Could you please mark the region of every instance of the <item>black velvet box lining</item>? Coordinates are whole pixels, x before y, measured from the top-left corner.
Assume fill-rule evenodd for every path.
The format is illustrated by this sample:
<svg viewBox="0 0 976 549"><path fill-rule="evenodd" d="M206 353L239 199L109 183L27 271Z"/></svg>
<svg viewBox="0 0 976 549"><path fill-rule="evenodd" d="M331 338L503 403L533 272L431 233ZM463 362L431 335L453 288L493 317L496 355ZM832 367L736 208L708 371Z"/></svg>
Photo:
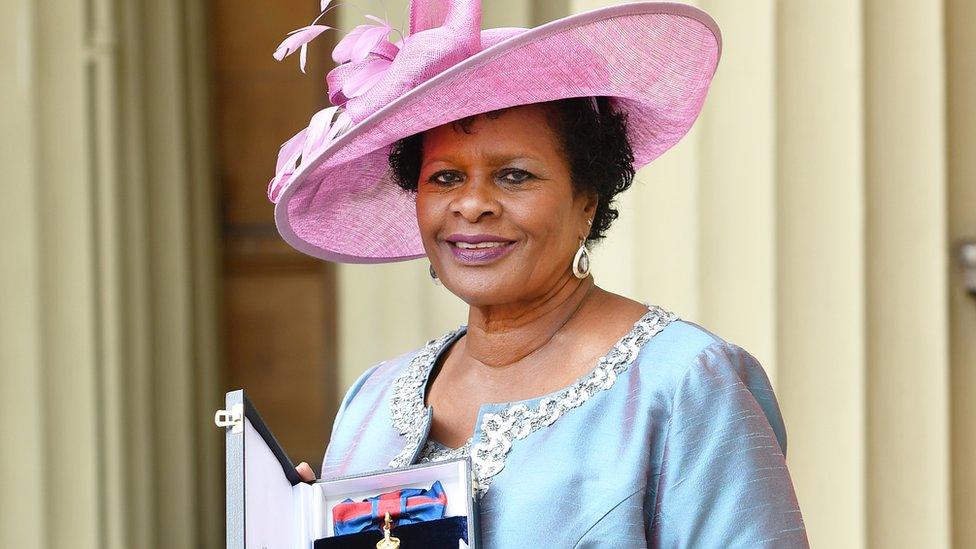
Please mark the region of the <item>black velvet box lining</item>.
<svg viewBox="0 0 976 549"><path fill-rule="evenodd" d="M457 516L393 527L391 535L400 539L402 549L457 549L459 540L468 541L467 530L467 517ZM335 548L350 549L376 549L376 544L383 536L380 531L371 530L371 531L319 539L314 542L314 549L331 549Z"/></svg>

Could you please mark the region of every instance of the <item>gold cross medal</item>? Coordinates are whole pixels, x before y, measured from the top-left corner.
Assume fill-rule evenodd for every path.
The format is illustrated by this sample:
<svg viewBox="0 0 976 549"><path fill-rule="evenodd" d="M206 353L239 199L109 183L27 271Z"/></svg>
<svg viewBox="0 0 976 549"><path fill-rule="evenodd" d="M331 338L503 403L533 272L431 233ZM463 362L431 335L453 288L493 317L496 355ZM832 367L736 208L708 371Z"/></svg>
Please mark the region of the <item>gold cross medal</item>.
<svg viewBox="0 0 976 549"><path fill-rule="evenodd" d="M398 549L400 546L400 542L399 538L393 537L391 536L392 522L389 512L386 512L385 519L383 526L383 530L384 538L376 544L377 549Z"/></svg>

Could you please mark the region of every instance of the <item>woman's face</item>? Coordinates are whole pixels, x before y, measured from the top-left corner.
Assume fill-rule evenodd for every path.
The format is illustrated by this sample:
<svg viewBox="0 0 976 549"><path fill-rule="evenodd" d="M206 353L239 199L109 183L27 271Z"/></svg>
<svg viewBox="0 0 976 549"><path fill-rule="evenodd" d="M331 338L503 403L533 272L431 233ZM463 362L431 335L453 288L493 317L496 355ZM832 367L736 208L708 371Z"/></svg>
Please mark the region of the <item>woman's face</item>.
<svg viewBox="0 0 976 549"><path fill-rule="evenodd" d="M571 263L583 237L587 236L596 205L596 197L573 191L568 163L547 120L547 109L538 105L527 105L504 110L495 117L479 116L469 128L470 134L450 123L425 132L416 204L420 231L428 257L444 286L470 305L479 306L508 304L542 298L572 277Z"/></svg>

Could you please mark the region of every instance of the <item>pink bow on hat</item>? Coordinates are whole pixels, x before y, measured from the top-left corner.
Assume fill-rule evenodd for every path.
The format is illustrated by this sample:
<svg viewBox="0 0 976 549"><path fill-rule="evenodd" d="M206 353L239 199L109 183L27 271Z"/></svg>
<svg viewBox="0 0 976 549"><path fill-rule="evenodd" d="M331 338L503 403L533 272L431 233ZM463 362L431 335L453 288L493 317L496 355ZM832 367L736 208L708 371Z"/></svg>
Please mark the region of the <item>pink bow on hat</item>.
<svg viewBox="0 0 976 549"><path fill-rule="evenodd" d="M383 19L370 15L365 17L374 23L359 25L342 38L332 52L333 59L338 65L327 75L328 97L333 106L323 109L313 116L308 126L283 144L280 149L274 177L269 184L268 197L275 203L281 191L301 164L301 159L310 157L327 147L350 128L406 92L446 69L481 50L481 6L479 0L441 0L424 2L410 2L410 34L406 37ZM330 8L331 0L321 0L321 14L310 25L291 32L275 51L274 56L279 61L296 51L300 51L300 69L305 70L308 43L332 27L316 24ZM392 33L400 34L401 38L395 42L389 40Z"/></svg>

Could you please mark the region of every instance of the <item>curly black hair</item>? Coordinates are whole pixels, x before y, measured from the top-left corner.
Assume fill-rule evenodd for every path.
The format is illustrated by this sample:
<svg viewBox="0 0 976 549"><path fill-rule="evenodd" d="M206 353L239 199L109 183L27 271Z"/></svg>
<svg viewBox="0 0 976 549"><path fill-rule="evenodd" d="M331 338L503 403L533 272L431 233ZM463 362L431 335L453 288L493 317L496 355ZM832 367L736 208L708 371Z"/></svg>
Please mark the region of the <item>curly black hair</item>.
<svg viewBox="0 0 976 549"><path fill-rule="evenodd" d="M550 124L559 138L561 147L568 161L573 186L579 192L594 192L598 197L598 203L587 242L592 243L601 240L619 213L613 206L616 195L630 187L635 176L633 151L627 137L626 115L613 109L607 97L597 97L598 112L593 109L591 97L563 99L540 104L550 111ZM388 157L394 182L405 190L417 192L423 152L422 134L414 134L395 143ZM479 115L497 119L505 109L472 116L454 122L455 127L467 133L471 133L471 127Z"/></svg>

